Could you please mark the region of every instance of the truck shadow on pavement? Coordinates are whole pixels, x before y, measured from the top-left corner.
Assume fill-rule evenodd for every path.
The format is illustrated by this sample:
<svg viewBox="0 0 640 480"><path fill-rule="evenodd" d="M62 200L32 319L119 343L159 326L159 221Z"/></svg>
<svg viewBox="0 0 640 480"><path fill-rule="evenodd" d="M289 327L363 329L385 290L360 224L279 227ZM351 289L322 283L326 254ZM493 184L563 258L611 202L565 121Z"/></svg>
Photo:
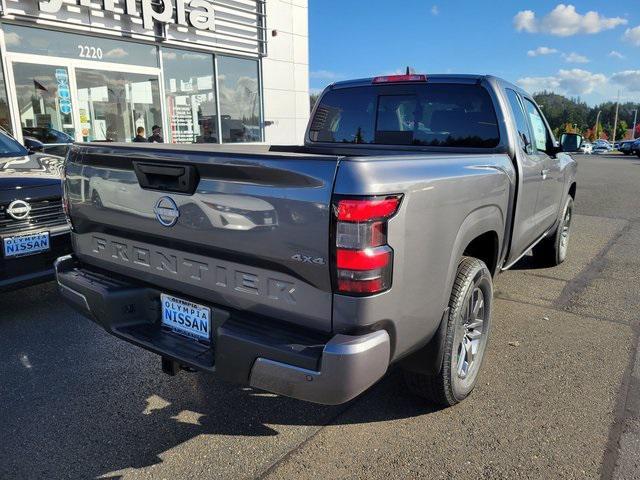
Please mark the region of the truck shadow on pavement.
<svg viewBox="0 0 640 480"><path fill-rule="evenodd" d="M225 383L208 374L182 372L174 378L161 373L159 357L115 339L101 329L75 313L60 300L53 284L0 295L0 303L7 305L32 297L38 301L23 302L18 314L0 316L0 378L5 384L0 390L0 431L11 440L0 447L0 478L119 478L130 469L140 469L166 461L179 463L187 458L208 464L228 465L240 462L268 463L276 451L286 454L316 430L298 427L317 427L332 423L362 423L414 417L431 413L433 409L401 388L401 376L394 371L361 397L341 406L320 406ZM361 408L353 415L339 417L355 402L370 402L373 408Z"/></svg>

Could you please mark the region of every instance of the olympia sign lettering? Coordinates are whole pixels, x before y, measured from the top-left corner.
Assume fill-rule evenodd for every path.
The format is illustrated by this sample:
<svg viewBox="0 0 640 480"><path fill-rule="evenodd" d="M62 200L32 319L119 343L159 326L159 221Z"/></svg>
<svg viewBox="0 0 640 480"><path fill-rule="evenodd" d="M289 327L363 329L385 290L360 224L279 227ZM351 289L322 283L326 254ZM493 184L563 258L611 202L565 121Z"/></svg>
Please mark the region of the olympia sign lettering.
<svg viewBox="0 0 640 480"><path fill-rule="evenodd" d="M215 14L213 4L206 0L141 0L141 11L139 11L135 0L120 0L124 5L125 14L135 17L142 17L144 29L153 29L154 22L165 23L176 23L187 27L191 26L200 30L215 31ZM39 0L39 8L41 12L54 14L60 11L62 7L68 5L64 0ZM116 0L103 0L100 10L116 13ZM76 0L76 5L94 8L96 4L92 4L91 0ZM186 8L190 7L189 13Z"/></svg>

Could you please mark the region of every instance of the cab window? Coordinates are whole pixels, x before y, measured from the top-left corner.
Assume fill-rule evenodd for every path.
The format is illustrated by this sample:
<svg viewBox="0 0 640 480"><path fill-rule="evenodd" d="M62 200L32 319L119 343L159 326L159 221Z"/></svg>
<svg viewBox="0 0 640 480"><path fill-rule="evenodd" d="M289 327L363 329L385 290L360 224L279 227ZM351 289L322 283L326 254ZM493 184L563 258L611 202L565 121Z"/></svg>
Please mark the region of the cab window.
<svg viewBox="0 0 640 480"><path fill-rule="evenodd" d="M524 98L525 105L532 129L533 143L538 152L543 152L547 151L547 148L551 141L550 135L547 129L543 118L536 105L529 99Z"/></svg>

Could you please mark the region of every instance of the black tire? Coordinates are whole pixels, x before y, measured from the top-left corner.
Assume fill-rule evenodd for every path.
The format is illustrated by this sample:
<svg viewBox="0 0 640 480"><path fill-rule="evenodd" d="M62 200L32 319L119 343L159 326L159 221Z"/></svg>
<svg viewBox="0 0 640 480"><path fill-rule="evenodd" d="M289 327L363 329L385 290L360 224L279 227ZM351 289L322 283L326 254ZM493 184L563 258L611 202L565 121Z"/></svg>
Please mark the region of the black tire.
<svg viewBox="0 0 640 480"><path fill-rule="evenodd" d="M435 376L408 370L404 371L405 382L412 392L439 406L446 407L452 406L464 400L474 389L485 355L491 324L491 313L493 294L492 276L486 265L479 259L464 256L459 266L449 302L449 314L447 318L443 362ZM460 372L464 369L465 361L460 365L459 358L466 358L467 350L463 346L468 336L476 331L480 332L476 350L464 376ZM470 318L470 314L474 299L478 299L477 291L482 292L483 309ZM468 330L466 326L475 324L480 316L484 317L480 329Z"/></svg>
<svg viewBox="0 0 640 480"><path fill-rule="evenodd" d="M568 196L563 207L561 219L557 228L554 234L542 240L533 250L534 259L539 265L546 266L555 266L559 265L565 261L567 254L573 216L573 200L571 196Z"/></svg>

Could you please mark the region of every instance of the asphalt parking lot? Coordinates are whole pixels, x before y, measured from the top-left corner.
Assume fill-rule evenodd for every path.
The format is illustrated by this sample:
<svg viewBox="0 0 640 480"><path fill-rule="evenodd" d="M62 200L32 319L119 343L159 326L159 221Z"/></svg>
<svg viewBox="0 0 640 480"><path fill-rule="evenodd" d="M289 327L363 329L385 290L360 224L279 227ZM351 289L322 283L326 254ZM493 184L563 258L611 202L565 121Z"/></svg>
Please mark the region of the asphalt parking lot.
<svg viewBox="0 0 640 480"><path fill-rule="evenodd" d="M173 378L160 373L160 358L116 340L63 305L53 283L0 295L0 478L230 478L370 478L505 478L640 478L640 312L640 158L603 155L579 157L578 191L569 258L560 268L538 268L527 259L497 278L493 333L480 385L466 402L447 410L435 410L403 390L400 375L395 370L368 392L344 406L322 407L223 383L203 373L182 373Z"/></svg>

